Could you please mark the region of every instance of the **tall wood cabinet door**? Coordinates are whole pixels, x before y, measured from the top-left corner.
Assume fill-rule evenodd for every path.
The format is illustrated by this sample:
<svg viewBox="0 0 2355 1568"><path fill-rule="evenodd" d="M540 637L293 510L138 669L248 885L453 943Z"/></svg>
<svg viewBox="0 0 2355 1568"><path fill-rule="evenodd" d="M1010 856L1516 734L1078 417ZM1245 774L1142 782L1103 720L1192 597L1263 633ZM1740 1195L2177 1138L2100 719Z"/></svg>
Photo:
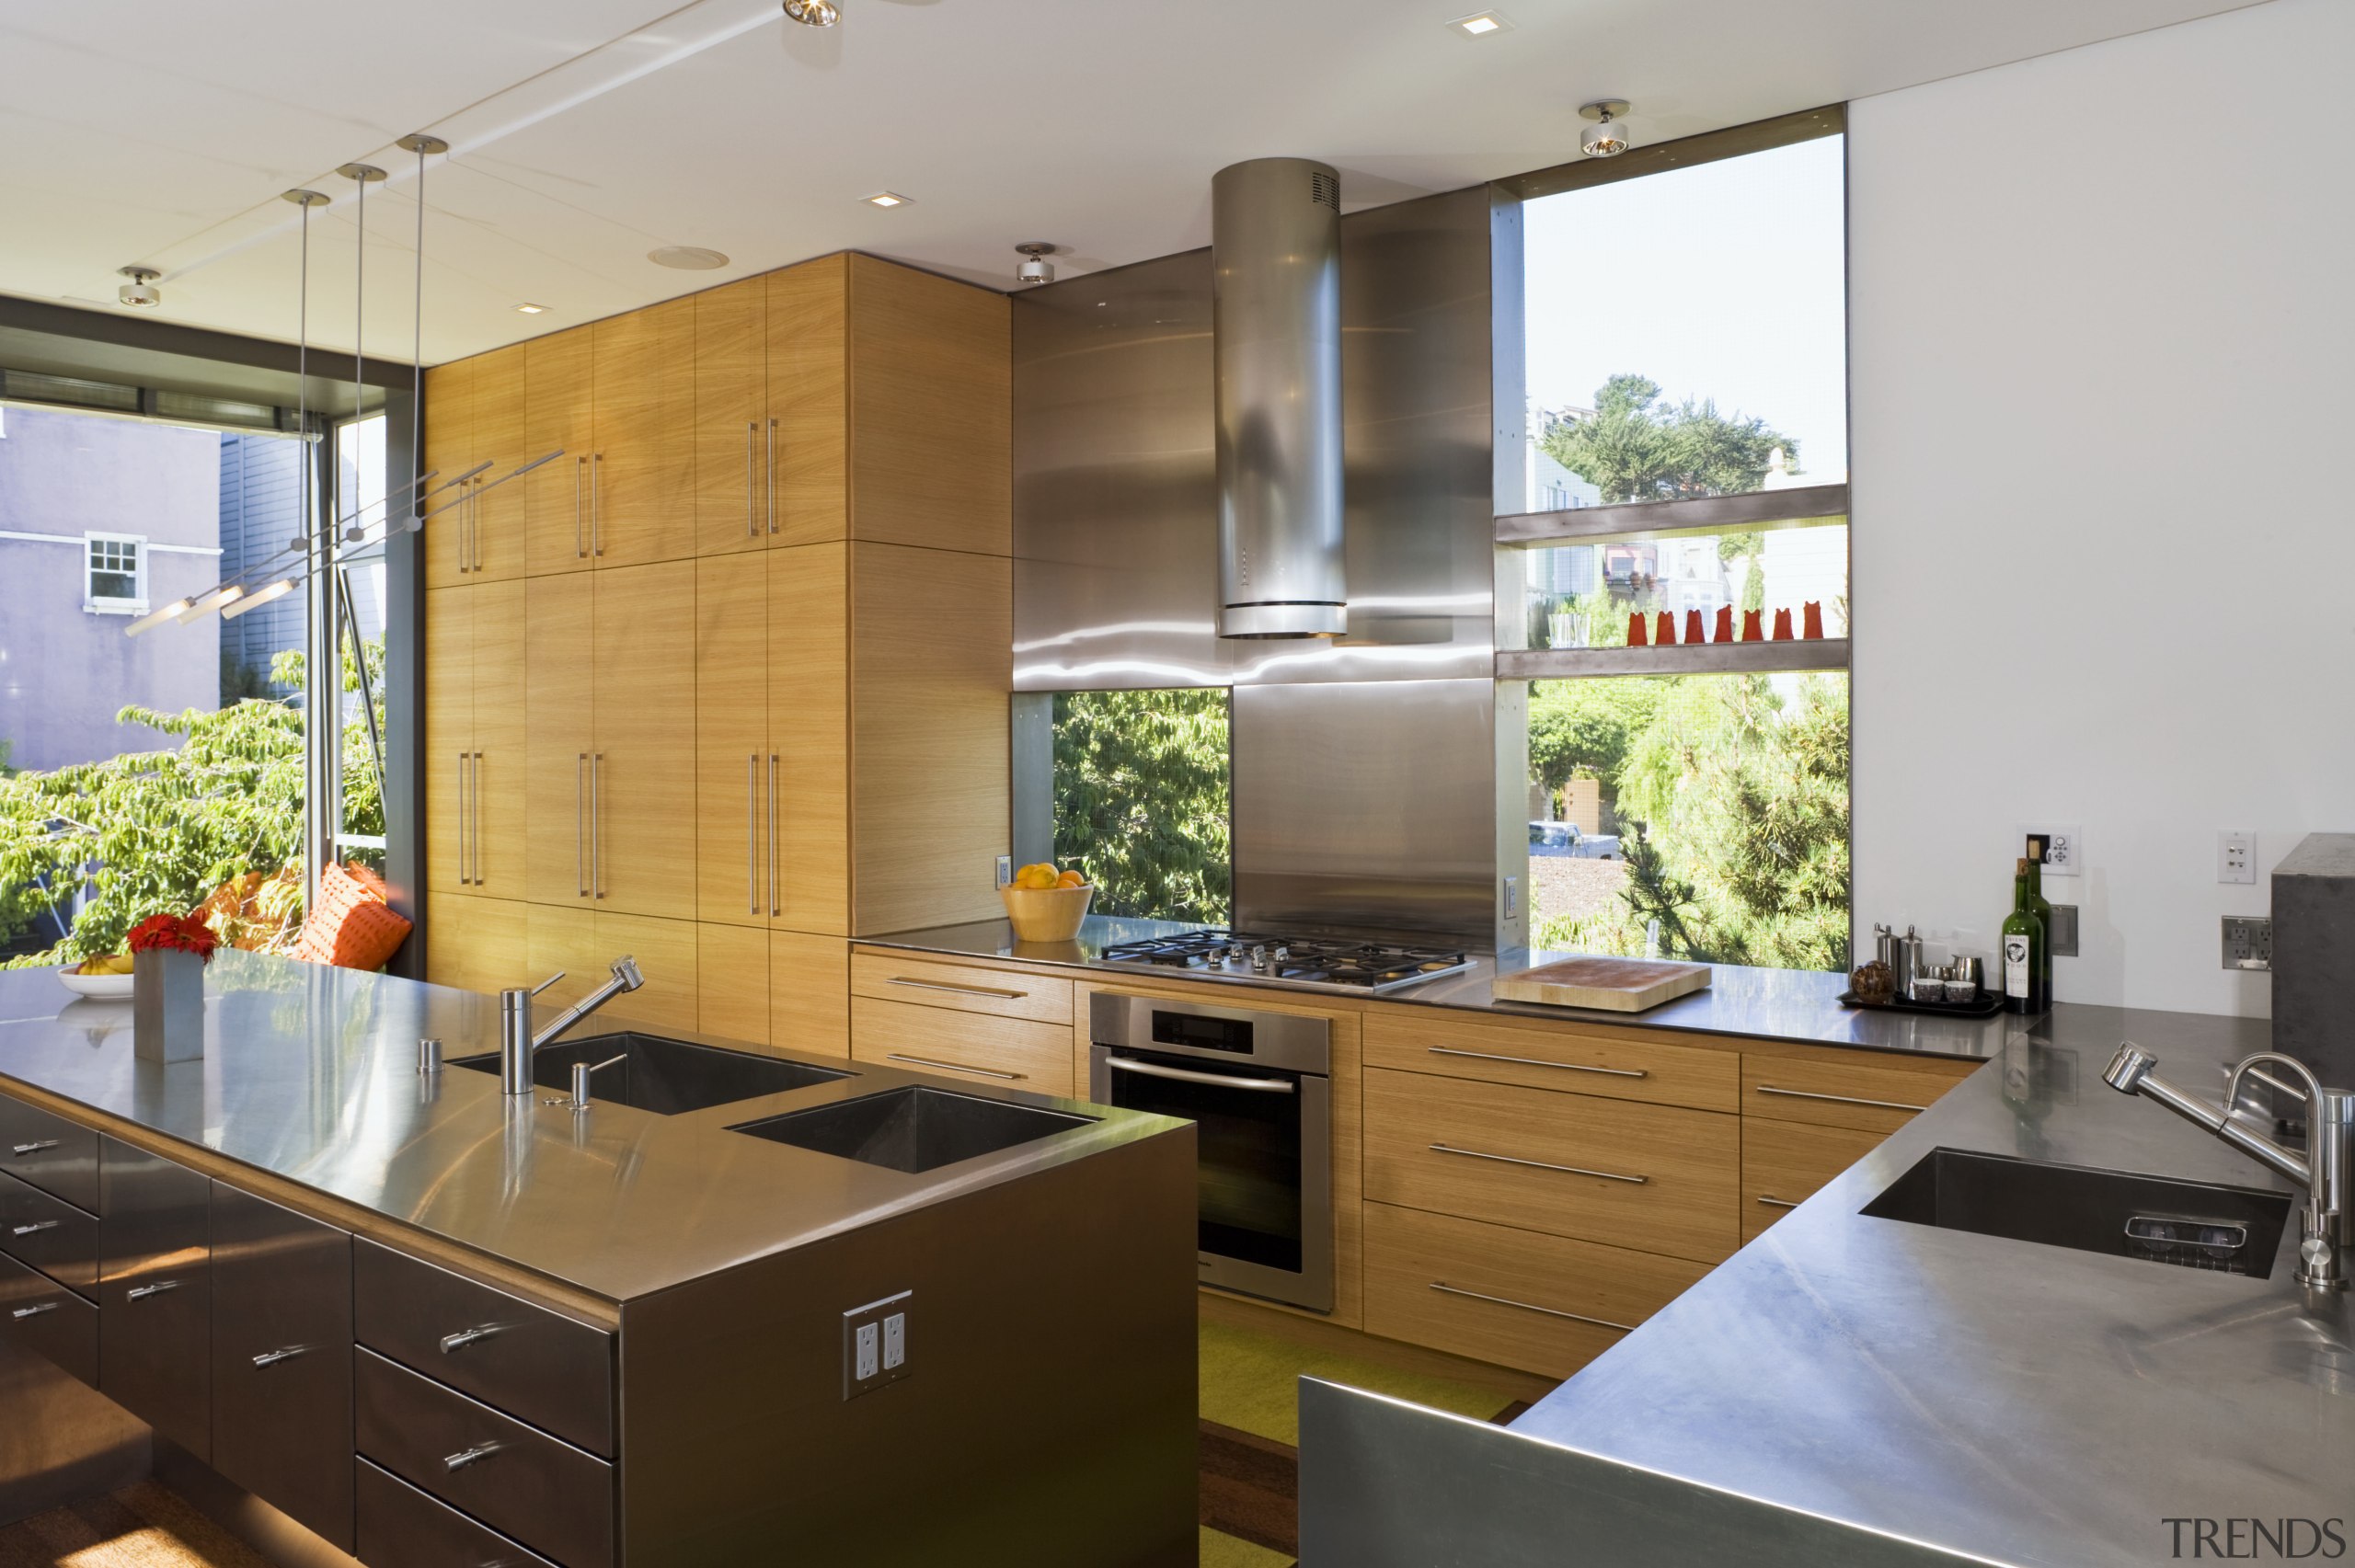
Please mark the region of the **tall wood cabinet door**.
<svg viewBox="0 0 2355 1568"><path fill-rule="evenodd" d="M424 486L426 512L440 512L423 525L427 586L454 586L471 581L468 488L449 484L473 464L473 398L476 361L467 360L434 367L425 374L424 470L436 475Z"/></svg>
<svg viewBox="0 0 2355 1568"><path fill-rule="evenodd" d="M697 1031L703 1034L754 1047L770 1044L770 933L764 929L702 921L697 928Z"/></svg>
<svg viewBox="0 0 2355 1568"><path fill-rule="evenodd" d="M628 1021L660 1029L698 1031L698 967L697 926L691 921L651 918L600 910L594 916L594 939L598 956L592 979L603 984L613 958L626 954L636 957L645 979L639 990L615 998L602 1013L615 1022ZM597 1034L595 1024L588 1024L580 1033Z"/></svg>
<svg viewBox="0 0 2355 1568"><path fill-rule="evenodd" d="M1007 296L859 255L849 258L849 341L856 370L851 390L853 532L859 539L1002 555L1011 554L1011 310Z"/></svg>
<svg viewBox="0 0 2355 1568"><path fill-rule="evenodd" d="M769 934L770 1044L778 1048L847 1059L851 1054L849 943L842 938L778 930Z"/></svg>
<svg viewBox="0 0 2355 1568"><path fill-rule="evenodd" d="M695 525L697 554L711 555L764 548L775 523L772 462L777 435L768 411L766 378L766 277L756 277L695 295Z"/></svg>
<svg viewBox="0 0 2355 1568"><path fill-rule="evenodd" d="M473 892L471 853L473 843L465 811L472 793L473 698L471 621L475 600L472 589L453 587L430 589L426 595L424 693L425 703L427 887L431 893L454 895Z"/></svg>
<svg viewBox="0 0 2355 1568"><path fill-rule="evenodd" d="M431 983L486 993L511 986L530 983L527 905L516 900L435 896L427 901L428 944L427 979Z"/></svg>
<svg viewBox="0 0 2355 1568"><path fill-rule="evenodd" d="M481 355L476 362L473 394L472 462L489 461L495 465L478 479L472 522L473 554L471 578L475 580L503 580L524 575L526 555L526 480L492 484L536 454L525 452L526 369L524 346L515 345Z"/></svg>
<svg viewBox="0 0 2355 1568"><path fill-rule="evenodd" d="M554 451L564 454L516 482L524 494L527 571L534 576L589 568L591 562L589 532L589 475L592 455L592 328L584 326L530 340L523 346L524 376L523 461L530 462Z"/></svg>
<svg viewBox="0 0 2355 1568"><path fill-rule="evenodd" d="M594 579L586 575L533 578L525 583L525 894L534 903L590 904L589 776L594 736L595 677L591 651L596 634Z"/></svg>
<svg viewBox="0 0 2355 1568"><path fill-rule="evenodd" d="M777 526L770 543L788 546L846 538L849 520L849 434L845 281L848 258L839 254L767 274L768 406L777 420Z"/></svg>
<svg viewBox="0 0 2355 1568"><path fill-rule="evenodd" d="M521 578L477 585L463 591L471 598L472 740L466 827L473 891L493 898L520 898L526 895L527 754L526 584Z"/></svg>
<svg viewBox="0 0 2355 1568"><path fill-rule="evenodd" d="M779 866L769 832L776 812L775 769L768 741L768 589L764 559L714 557L697 563L694 671L696 754L696 913L698 920L765 927L777 902L775 878Z"/></svg>
<svg viewBox="0 0 2355 1568"><path fill-rule="evenodd" d="M696 843L695 655L696 563L684 560L596 573L595 624L590 659L595 693L595 740L589 773L595 808L592 814L592 903L602 910L692 920L696 899Z"/></svg>
<svg viewBox="0 0 2355 1568"><path fill-rule="evenodd" d="M850 875L847 545L829 543L775 550L768 556L768 733L779 773L775 838L779 891L774 925L789 931L849 935ZM917 836L922 813L896 823L876 822L873 830Z"/></svg>
<svg viewBox="0 0 2355 1568"><path fill-rule="evenodd" d="M536 997L537 1007L560 1010L576 1002L608 979L610 959L618 954L601 954L595 912L585 905L567 907L533 904L526 910L526 957L521 984L533 987L561 972L562 976Z"/></svg>
<svg viewBox="0 0 2355 1568"><path fill-rule="evenodd" d="M592 400L595 439L591 463L591 555L600 569L684 557L694 555L694 424L695 300L691 296L597 322L593 327Z"/></svg>

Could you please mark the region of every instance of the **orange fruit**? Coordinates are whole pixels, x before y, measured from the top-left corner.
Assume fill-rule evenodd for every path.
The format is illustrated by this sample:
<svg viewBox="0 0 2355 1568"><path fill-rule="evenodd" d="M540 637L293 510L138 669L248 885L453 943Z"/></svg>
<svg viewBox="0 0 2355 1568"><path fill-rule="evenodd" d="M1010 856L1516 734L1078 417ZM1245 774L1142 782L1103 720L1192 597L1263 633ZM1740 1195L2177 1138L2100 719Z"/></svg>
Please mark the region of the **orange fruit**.
<svg viewBox="0 0 2355 1568"><path fill-rule="evenodd" d="M1086 885L1084 879L1076 870L1064 870L1058 879L1058 886L1066 888L1078 887Z"/></svg>

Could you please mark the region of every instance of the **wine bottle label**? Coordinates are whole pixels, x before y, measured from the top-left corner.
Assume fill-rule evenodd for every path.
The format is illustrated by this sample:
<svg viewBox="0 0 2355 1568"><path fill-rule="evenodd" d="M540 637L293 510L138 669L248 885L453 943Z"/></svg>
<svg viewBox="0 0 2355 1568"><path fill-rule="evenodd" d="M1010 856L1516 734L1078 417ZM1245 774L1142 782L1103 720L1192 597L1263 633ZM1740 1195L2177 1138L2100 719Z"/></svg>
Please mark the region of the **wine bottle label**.
<svg viewBox="0 0 2355 1568"><path fill-rule="evenodd" d="M2026 934L2006 934L2003 939L2005 992L2007 996L2025 1000L2029 996L2031 978L2030 964L2030 940Z"/></svg>

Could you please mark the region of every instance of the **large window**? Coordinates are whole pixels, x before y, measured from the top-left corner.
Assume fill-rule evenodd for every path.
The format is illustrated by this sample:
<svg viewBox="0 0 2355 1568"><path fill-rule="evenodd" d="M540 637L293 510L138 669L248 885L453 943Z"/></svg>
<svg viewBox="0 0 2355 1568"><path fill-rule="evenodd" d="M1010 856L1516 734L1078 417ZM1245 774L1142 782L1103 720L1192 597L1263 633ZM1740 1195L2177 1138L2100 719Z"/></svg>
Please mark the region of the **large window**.
<svg viewBox="0 0 2355 1568"><path fill-rule="evenodd" d="M1848 540L1843 138L1821 136L1540 196L1525 202L1526 357L1531 419L1523 516L1501 521L1499 538L1519 549L1523 647L1500 657L1500 673L1529 676L1530 942L1542 948L1844 970L1849 959Z"/></svg>
<svg viewBox="0 0 2355 1568"><path fill-rule="evenodd" d="M1057 863L1081 869L1097 887L1091 909L1100 914L1213 923L1228 922L1232 906L1229 694L1223 688L1063 692L1052 698L1053 851Z"/></svg>

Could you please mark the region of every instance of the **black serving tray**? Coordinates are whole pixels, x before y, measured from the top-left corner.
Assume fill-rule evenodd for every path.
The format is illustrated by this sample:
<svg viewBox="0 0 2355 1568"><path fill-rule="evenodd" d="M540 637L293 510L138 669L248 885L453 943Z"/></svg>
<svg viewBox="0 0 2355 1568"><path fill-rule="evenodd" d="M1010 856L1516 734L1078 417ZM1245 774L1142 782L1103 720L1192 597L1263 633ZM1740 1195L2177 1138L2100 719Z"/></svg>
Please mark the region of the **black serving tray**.
<svg viewBox="0 0 2355 1568"><path fill-rule="evenodd" d="M1872 1003L1862 1001L1852 990L1843 992L1837 999L1842 1006L1855 1009L1882 1011L1900 1011L1932 1015L1975 1019L1992 1017L2004 1011L2004 999L2001 993L1982 988L1978 1001L1968 1003L1924 1002L1899 996L1885 1003Z"/></svg>

